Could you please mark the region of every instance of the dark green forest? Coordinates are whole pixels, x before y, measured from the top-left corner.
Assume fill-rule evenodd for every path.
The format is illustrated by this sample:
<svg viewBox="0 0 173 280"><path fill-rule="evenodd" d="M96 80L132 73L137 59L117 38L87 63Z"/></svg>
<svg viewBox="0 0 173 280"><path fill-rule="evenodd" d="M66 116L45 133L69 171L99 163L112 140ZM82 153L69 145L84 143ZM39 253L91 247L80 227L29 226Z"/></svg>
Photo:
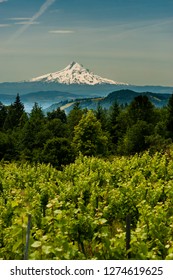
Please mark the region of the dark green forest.
<svg viewBox="0 0 173 280"><path fill-rule="evenodd" d="M73 162L77 158L79 154L90 156L109 158L115 155L133 155L148 150L151 154L157 151L162 151L169 150L172 144L173 138L173 95L171 95L167 106L162 108L156 108L150 101L147 96L139 95L127 106L122 106L116 102L108 109L103 109L99 104L96 110L81 109L80 105L77 101L73 108L67 116L64 111L59 108L45 115L41 107L35 103L30 114L26 113L23 105L18 94L16 98L10 106L5 106L0 101L0 159L11 163L11 161L49 163L60 170L63 166Z"/></svg>

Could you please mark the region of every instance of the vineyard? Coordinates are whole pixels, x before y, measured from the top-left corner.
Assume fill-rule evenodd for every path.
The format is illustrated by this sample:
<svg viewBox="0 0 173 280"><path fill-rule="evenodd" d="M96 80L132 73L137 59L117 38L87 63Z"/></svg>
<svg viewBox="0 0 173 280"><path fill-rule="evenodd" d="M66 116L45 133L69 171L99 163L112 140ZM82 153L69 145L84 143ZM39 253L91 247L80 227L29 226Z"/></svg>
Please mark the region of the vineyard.
<svg viewBox="0 0 173 280"><path fill-rule="evenodd" d="M30 217L30 223L28 258L33 260L44 259L48 260L91 259L173 259L173 153L166 154L156 153L153 157L147 152L140 156L136 155L131 157L116 157L110 161L98 158L80 156L74 163L67 166L60 172L49 165L42 164L14 163L1 162L0 167L0 260L17 260L24 259L26 247L26 239L28 224L28 217ZM130 217L130 245L128 251L126 242L127 226L127 217Z"/></svg>

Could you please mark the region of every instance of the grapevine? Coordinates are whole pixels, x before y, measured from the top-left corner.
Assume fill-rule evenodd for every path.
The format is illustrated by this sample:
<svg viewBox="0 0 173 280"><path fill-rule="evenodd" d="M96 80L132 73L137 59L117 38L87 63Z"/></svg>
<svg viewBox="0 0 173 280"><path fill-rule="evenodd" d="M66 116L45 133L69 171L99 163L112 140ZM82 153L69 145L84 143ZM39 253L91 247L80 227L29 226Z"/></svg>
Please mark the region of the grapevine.
<svg viewBox="0 0 173 280"><path fill-rule="evenodd" d="M31 214L31 226L28 259L125 259L129 258L134 259L173 259L173 180L173 153L167 154L156 153L153 157L147 152L142 155L136 155L129 157L116 157L111 161L93 157L79 156L74 163L67 166L60 172L48 164L34 164L0 163L0 260L24 259L26 228L27 230L27 217ZM131 231L130 254L126 252L126 218L128 214L131 218Z"/></svg>

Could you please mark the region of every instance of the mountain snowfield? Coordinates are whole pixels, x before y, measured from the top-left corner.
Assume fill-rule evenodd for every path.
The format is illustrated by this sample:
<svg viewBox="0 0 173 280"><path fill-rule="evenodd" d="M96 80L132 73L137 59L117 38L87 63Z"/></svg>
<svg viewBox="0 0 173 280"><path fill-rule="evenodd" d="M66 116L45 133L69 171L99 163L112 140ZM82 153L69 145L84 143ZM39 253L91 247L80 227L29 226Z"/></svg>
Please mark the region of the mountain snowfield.
<svg viewBox="0 0 173 280"><path fill-rule="evenodd" d="M103 78L84 68L83 65L73 61L66 67L62 70L52 73L47 74L31 79L30 82L47 82L49 83L54 82L62 84L80 84L85 85L83 84L90 85L106 84L119 85L128 85L128 84L111 80L109 79Z"/></svg>

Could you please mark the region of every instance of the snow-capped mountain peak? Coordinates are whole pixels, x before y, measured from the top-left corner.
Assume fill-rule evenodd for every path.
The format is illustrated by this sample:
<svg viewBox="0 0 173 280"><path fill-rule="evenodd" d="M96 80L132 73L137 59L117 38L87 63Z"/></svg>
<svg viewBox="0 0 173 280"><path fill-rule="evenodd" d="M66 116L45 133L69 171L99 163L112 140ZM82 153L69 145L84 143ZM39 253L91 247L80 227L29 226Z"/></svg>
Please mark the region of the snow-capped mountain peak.
<svg viewBox="0 0 173 280"><path fill-rule="evenodd" d="M83 65L80 64L76 62L72 61L64 70L68 71L69 70L74 69L78 70L77 69L79 70L84 67L83 66Z"/></svg>
<svg viewBox="0 0 173 280"><path fill-rule="evenodd" d="M32 82L55 82L63 84L86 84L90 85L103 84L126 84L124 83L118 82L104 78L103 78L84 68L83 65L73 61L66 67L62 70L52 73L46 74L42 76L37 77L30 80Z"/></svg>

